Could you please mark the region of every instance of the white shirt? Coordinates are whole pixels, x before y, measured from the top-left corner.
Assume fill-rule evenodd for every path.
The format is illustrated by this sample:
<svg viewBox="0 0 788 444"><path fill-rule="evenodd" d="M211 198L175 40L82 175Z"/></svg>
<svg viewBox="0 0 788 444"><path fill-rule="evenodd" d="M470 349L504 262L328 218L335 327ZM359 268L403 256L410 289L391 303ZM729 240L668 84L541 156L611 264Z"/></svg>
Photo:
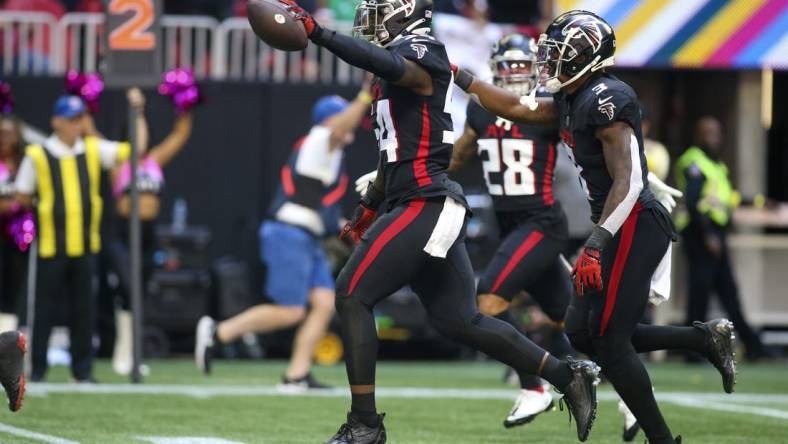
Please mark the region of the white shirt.
<svg viewBox="0 0 788 444"><path fill-rule="evenodd" d="M314 126L301 145L295 167L295 171L300 175L319 180L321 181L323 185L328 186L337 180L340 173L342 163L343 151L340 149L331 150L330 145L331 129L321 126Z"/></svg>
<svg viewBox="0 0 788 444"><path fill-rule="evenodd" d="M33 195L36 191L36 172L31 158L25 155L21 163L15 181L15 185L17 192L24 194ZM43 147L54 157L59 159L71 157L85 153L85 143L81 137L71 148L53 134L43 143ZM98 146L101 165L103 169L109 169L116 165L118 157L119 148L122 143L103 139L98 139Z"/></svg>

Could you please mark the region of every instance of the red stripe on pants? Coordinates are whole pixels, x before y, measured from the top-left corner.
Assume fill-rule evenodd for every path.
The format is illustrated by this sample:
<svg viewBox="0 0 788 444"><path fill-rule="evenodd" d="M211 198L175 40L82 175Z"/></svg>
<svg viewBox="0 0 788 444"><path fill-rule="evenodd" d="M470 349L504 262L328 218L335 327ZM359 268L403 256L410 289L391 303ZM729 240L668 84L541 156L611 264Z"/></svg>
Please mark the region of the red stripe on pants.
<svg viewBox="0 0 788 444"><path fill-rule="evenodd" d="M414 175L417 182L420 187L430 185L432 181L428 174L426 164L426 160L429 155L430 137L430 122L429 111L426 101L422 108L422 129L420 141L416 157L413 163Z"/></svg>
<svg viewBox="0 0 788 444"><path fill-rule="evenodd" d="M544 235L538 231L533 231L518 247L504 268L496 279L490 292L495 293L514 269L519 262L543 239Z"/></svg>
<svg viewBox="0 0 788 444"><path fill-rule="evenodd" d="M414 220L421 212L425 205L425 199L417 199L410 202L407 209L390 224L372 243L367 253L356 270L352 277L348 291L348 297L352 294L362 276L377 257L385 246Z"/></svg>
<svg viewBox="0 0 788 444"><path fill-rule="evenodd" d="M636 202L635 206L625 221L622 228L620 241L607 287L605 305L599 331L599 336L603 336L605 332L615 306L619 286L626 262L629 254L636 229L638 216L641 209L640 203Z"/></svg>

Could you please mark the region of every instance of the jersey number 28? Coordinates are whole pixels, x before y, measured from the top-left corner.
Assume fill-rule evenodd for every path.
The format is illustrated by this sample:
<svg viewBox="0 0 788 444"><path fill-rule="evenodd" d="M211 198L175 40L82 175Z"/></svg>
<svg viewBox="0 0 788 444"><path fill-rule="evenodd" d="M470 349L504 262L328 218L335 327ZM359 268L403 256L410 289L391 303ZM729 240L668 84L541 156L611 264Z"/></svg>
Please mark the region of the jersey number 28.
<svg viewBox="0 0 788 444"><path fill-rule="evenodd" d="M487 160L482 161L483 170L489 193L496 196L505 195L511 196L532 195L536 193L535 175L531 168L534 155L534 146L533 141L525 139L504 139L500 141L496 139L480 139L478 142L479 154L483 159L482 153L487 152ZM491 173L500 173L503 169L503 184L493 183Z"/></svg>

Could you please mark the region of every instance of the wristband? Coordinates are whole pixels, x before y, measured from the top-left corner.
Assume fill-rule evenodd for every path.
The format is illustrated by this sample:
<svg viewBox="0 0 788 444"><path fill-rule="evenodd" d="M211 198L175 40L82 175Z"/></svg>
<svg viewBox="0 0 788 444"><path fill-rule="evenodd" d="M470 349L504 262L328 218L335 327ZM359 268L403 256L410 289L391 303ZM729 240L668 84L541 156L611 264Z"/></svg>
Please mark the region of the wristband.
<svg viewBox="0 0 788 444"><path fill-rule="evenodd" d="M597 225L594 228L585 244L586 248L594 249L602 251L606 245L613 236L607 230L602 227Z"/></svg>
<svg viewBox="0 0 788 444"><path fill-rule="evenodd" d="M385 199L385 194L377 189L372 182L370 182L364 195L361 200L361 204L373 210L377 210L380 205Z"/></svg>
<svg viewBox="0 0 788 444"><path fill-rule="evenodd" d="M467 71L463 69L458 69L455 78L455 84L461 89L466 92L467 92L474 80L474 76Z"/></svg>

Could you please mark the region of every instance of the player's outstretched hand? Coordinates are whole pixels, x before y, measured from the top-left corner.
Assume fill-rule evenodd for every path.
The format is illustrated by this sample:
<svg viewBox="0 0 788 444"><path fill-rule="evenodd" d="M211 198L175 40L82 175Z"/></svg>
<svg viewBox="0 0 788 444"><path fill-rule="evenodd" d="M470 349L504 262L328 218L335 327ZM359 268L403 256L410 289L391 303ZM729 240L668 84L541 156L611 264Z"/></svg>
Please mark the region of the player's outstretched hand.
<svg viewBox="0 0 788 444"><path fill-rule="evenodd" d="M675 198L680 198L684 195L680 190L670 187L663 182L653 173L649 171L648 178L650 187L658 201L671 213L676 206L676 202Z"/></svg>
<svg viewBox="0 0 788 444"><path fill-rule="evenodd" d="M318 27L317 23L312 16L297 3L293 0L279 0L279 2L288 6L288 10L293 13L295 18L299 20L303 23L307 36L308 37L312 35Z"/></svg>
<svg viewBox="0 0 788 444"><path fill-rule="evenodd" d="M358 243L366 231L372 224L375 220L377 215L377 211L366 206L362 200L355 209L351 220L346 223L340 234L340 239L345 240L349 238Z"/></svg>
<svg viewBox="0 0 788 444"><path fill-rule="evenodd" d="M574 281L575 289L578 295L584 295L585 289L592 288L602 290L601 263L601 254L599 250L591 248L585 247L577 260L572 272L572 277Z"/></svg>

